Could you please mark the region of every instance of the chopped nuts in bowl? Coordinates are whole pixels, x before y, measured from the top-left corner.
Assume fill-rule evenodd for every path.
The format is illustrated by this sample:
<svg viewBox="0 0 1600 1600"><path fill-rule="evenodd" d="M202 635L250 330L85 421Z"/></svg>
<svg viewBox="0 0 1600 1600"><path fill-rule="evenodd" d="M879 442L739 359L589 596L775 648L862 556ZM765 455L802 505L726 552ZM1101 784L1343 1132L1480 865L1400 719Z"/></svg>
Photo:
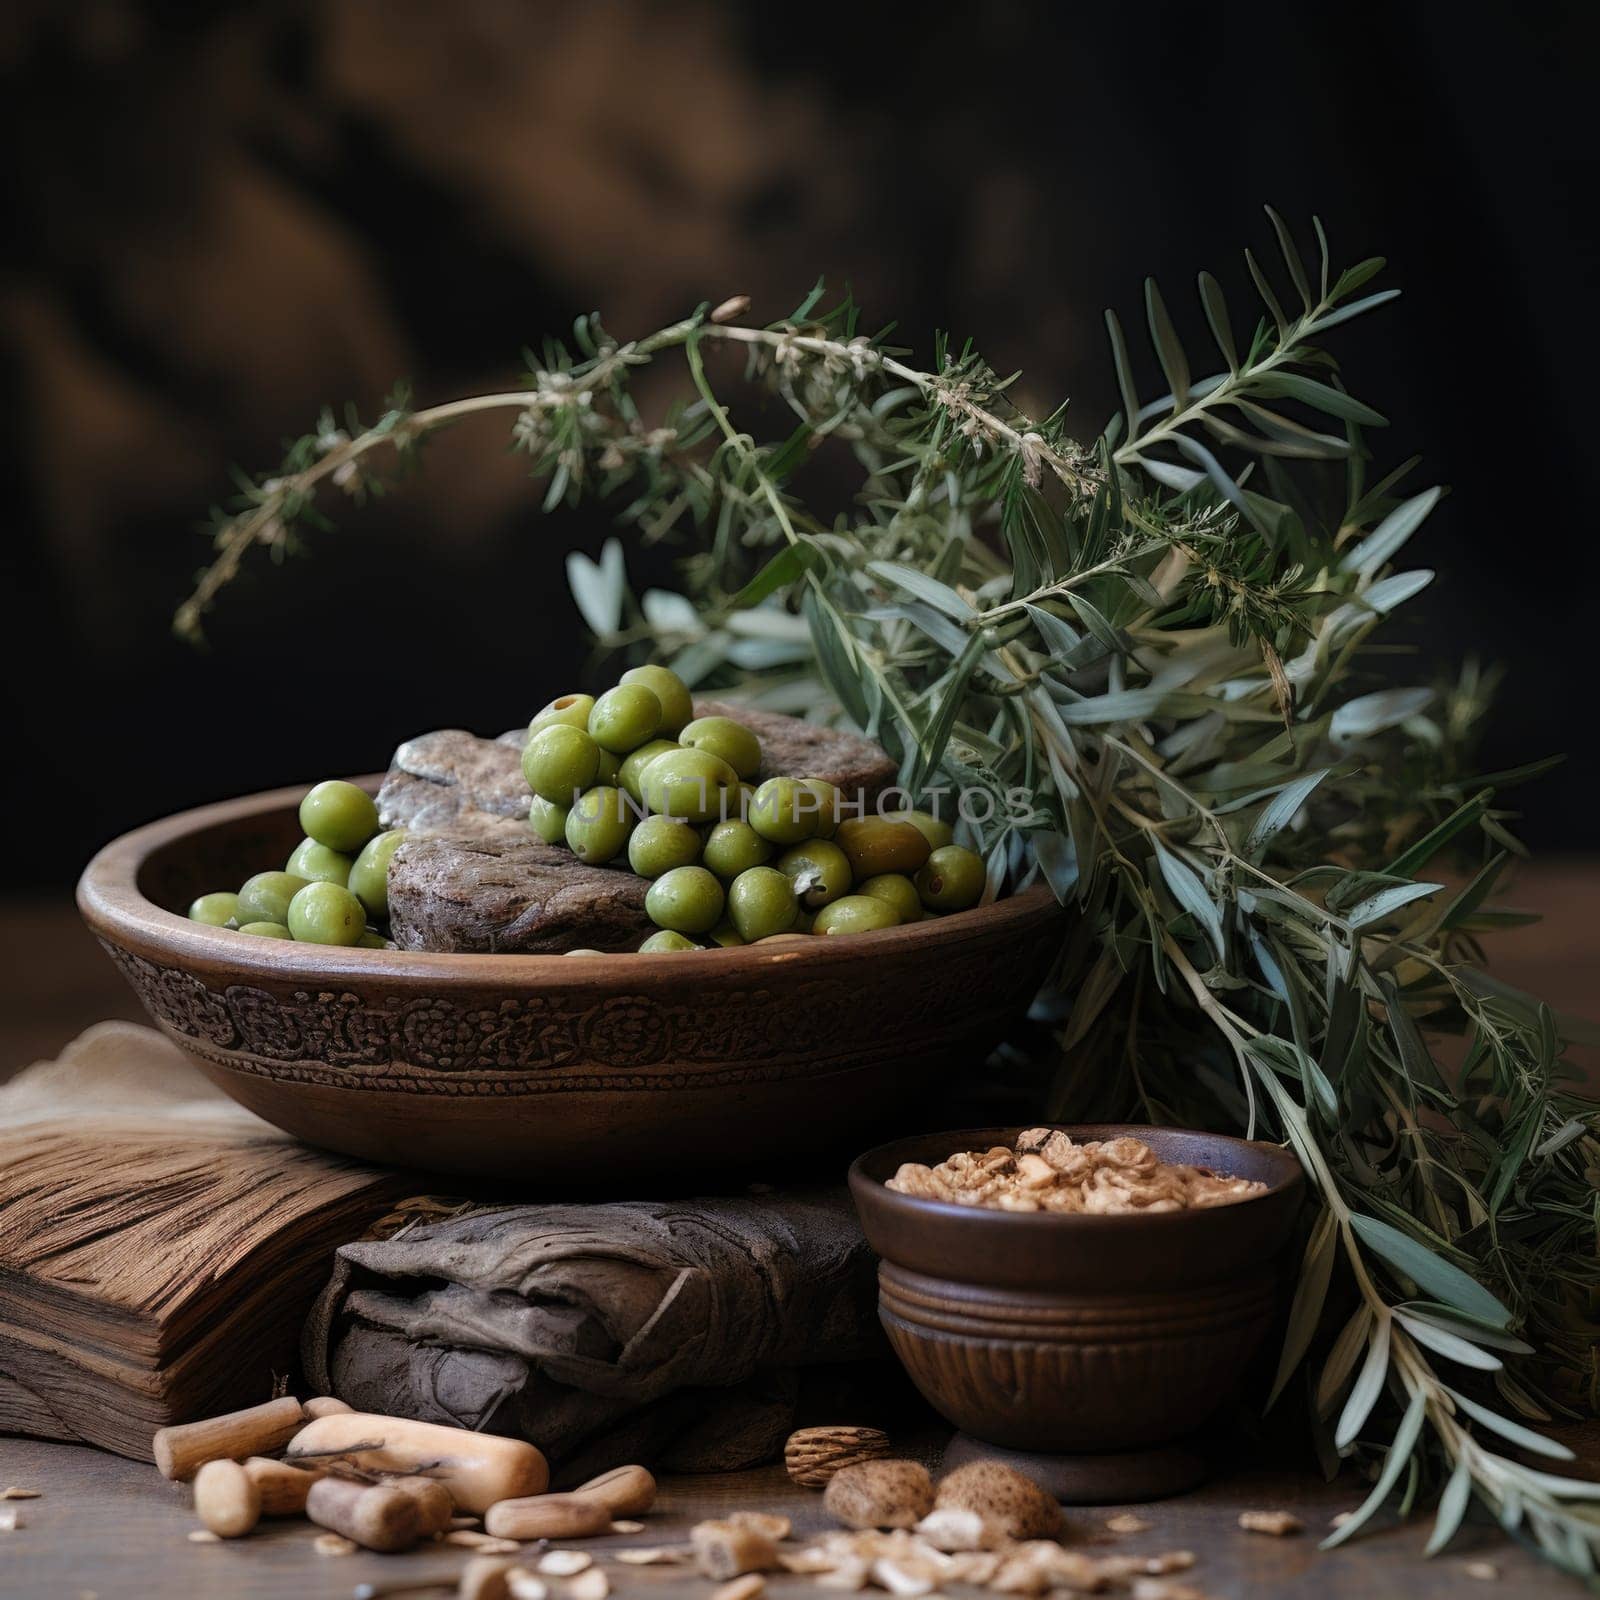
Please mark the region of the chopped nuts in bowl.
<svg viewBox="0 0 1600 1600"><path fill-rule="evenodd" d="M1170 1492L1198 1480L1171 1468L1175 1450L1223 1405L1260 1347L1294 1275L1283 1256L1302 1200L1303 1180L1295 1156L1278 1146L1179 1129L1096 1125L966 1130L899 1140L860 1156L850 1170L850 1189L868 1239L880 1257L880 1316L893 1347L923 1396L970 1437L992 1446L1091 1457L1108 1500L1141 1498L1138 1455L1162 1455L1169 1465L1148 1479L1148 1493Z"/></svg>
<svg viewBox="0 0 1600 1600"><path fill-rule="evenodd" d="M1207 1167L1163 1160L1151 1146L1132 1136L1076 1142L1062 1129L1037 1127L1021 1132L1012 1147L1003 1143L984 1150L956 1152L935 1166L905 1162L885 1184L898 1193L1016 1212L1049 1211L1104 1215L1165 1212L1219 1205L1265 1193L1267 1185L1256 1179L1219 1174Z"/></svg>

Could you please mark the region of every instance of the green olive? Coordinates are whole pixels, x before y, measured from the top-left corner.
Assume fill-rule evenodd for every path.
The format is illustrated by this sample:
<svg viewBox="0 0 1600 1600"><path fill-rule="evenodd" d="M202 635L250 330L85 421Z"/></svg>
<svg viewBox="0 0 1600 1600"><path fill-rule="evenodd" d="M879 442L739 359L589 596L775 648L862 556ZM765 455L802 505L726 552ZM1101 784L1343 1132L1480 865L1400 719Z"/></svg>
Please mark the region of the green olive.
<svg viewBox="0 0 1600 1600"><path fill-rule="evenodd" d="M806 932L790 931L768 936L756 943L793 942L805 942L809 936Z"/></svg>
<svg viewBox="0 0 1600 1600"><path fill-rule="evenodd" d="M704 864L721 877L730 880L743 872L766 862L772 854L772 845L758 834L747 822L732 818L713 824L706 838L703 853Z"/></svg>
<svg viewBox="0 0 1600 1600"><path fill-rule="evenodd" d="M628 754L621 762L617 782L636 801L643 803L644 799L641 780L644 769L657 755L674 752L681 748L674 740L656 738Z"/></svg>
<svg viewBox="0 0 1600 1600"><path fill-rule="evenodd" d="M366 930L366 912L359 899L347 889L327 880L308 883L290 902L287 921L290 933L297 941L328 945L347 946L357 944Z"/></svg>
<svg viewBox="0 0 1600 1600"><path fill-rule="evenodd" d="M276 939L292 939L292 934L284 923L271 920L259 920L240 925L237 931L252 936Z"/></svg>
<svg viewBox="0 0 1600 1600"><path fill-rule="evenodd" d="M691 748L681 748L657 757L649 763L642 776L641 783L645 802L651 811L696 823L707 822L721 815L727 793L737 787L738 777L727 763L710 752Z"/></svg>
<svg viewBox="0 0 1600 1600"><path fill-rule="evenodd" d="M927 840L931 849L937 849L953 843L953 828L951 824L930 813L916 810L902 810L886 814L890 820L906 822L917 828Z"/></svg>
<svg viewBox="0 0 1600 1600"><path fill-rule="evenodd" d="M722 918L725 901L723 887L711 872L700 866L684 866L670 870L653 882L646 896L646 912L659 927L684 934L708 933Z"/></svg>
<svg viewBox="0 0 1600 1600"><path fill-rule="evenodd" d="M924 912L916 885L909 876L899 873L883 873L868 878L857 887L860 894L882 899L894 907L901 923L912 923L922 920Z"/></svg>
<svg viewBox="0 0 1600 1600"><path fill-rule="evenodd" d="M356 942L356 948L379 949L386 949L391 948L392 942L385 938L383 934L374 929L368 928Z"/></svg>
<svg viewBox="0 0 1600 1600"><path fill-rule="evenodd" d="M687 823L667 816L652 815L644 818L633 830L628 843L628 863L638 876L654 879L676 868L694 864L701 855L701 839L696 829Z"/></svg>
<svg viewBox="0 0 1600 1600"><path fill-rule="evenodd" d="M700 951L703 947L676 931L663 929L647 937L639 947L639 953L668 953Z"/></svg>
<svg viewBox="0 0 1600 1600"><path fill-rule="evenodd" d="M229 892L219 891L201 895L190 904L187 915L190 920L217 927L223 927L236 920L239 904L239 895Z"/></svg>
<svg viewBox="0 0 1600 1600"><path fill-rule="evenodd" d="M564 842L566 821L570 806L549 801L537 795L532 798L528 821L531 830L548 845Z"/></svg>
<svg viewBox="0 0 1600 1600"><path fill-rule="evenodd" d="M390 862L396 850L406 837L405 829L393 829L379 834L364 846L351 868L347 886L362 902L371 917L378 918L388 916L388 875Z"/></svg>
<svg viewBox="0 0 1600 1600"><path fill-rule="evenodd" d="M599 865L611 861L626 850L638 817L633 805L620 789L608 786L597 786L587 790L574 802L567 815L564 832L568 846L579 860L591 865Z"/></svg>
<svg viewBox="0 0 1600 1600"><path fill-rule="evenodd" d="M759 866L747 870L734 880L728 891L729 917L742 938L751 943L775 933L789 931L794 925L798 907L790 880L774 867Z"/></svg>
<svg viewBox="0 0 1600 1600"><path fill-rule="evenodd" d="M791 846L777 859L776 866L790 880L800 905L806 909L817 910L850 892L853 878L849 863L840 847L826 840L816 839Z"/></svg>
<svg viewBox="0 0 1600 1600"><path fill-rule="evenodd" d="M661 707L660 733L674 738L693 717L691 692L678 675L664 666L648 664L626 670L620 678L621 684L640 684L655 694Z"/></svg>
<svg viewBox="0 0 1600 1600"><path fill-rule="evenodd" d="M601 748L595 781L597 785L616 787L620 776L621 758L615 753Z"/></svg>
<svg viewBox="0 0 1600 1600"><path fill-rule="evenodd" d="M544 728L529 739L522 756L522 772L531 789L543 799L569 806L576 795L594 783L599 769L600 747L586 731L563 722Z"/></svg>
<svg viewBox="0 0 1600 1600"><path fill-rule="evenodd" d="M728 717L713 716L696 719L687 724L679 733L679 744L685 747L706 750L727 762L742 780L752 779L761 767L761 748L759 740L750 729Z"/></svg>
<svg viewBox="0 0 1600 1600"><path fill-rule="evenodd" d="M602 955L608 953L591 947L576 947L563 952L564 955L581 957Z"/></svg>
<svg viewBox="0 0 1600 1600"><path fill-rule="evenodd" d="M551 701L530 720L528 731L530 737L552 725L561 724L586 730L589 716L595 703L594 697L586 694L576 693L561 696Z"/></svg>
<svg viewBox="0 0 1600 1600"><path fill-rule="evenodd" d="M241 887L237 899L236 917L242 929L248 923L271 922L286 925L288 907L293 896L310 881L305 877L284 872L264 872L253 876Z"/></svg>
<svg viewBox="0 0 1600 1600"><path fill-rule="evenodd" d="M817 914L813 927L816 935L838 935L859 933L896 926L899 919L894 907L885 900L864 894L845 896L824 908Z"/></svg>
<svg viewBox="0 0 1600 1600"><path fill-rule="evenodd" d="M815 796L818 821L815 836L824 839L833 839L839 824L844 818L846 809L843 795L837 786L826 780L811 778L801 779L801 790Z"/></svg>
<svg viewBox="0 0 1600 1600"><path fill-rule="evenodd" d="M802 786L801 780L788 777L776 777L763 782L758 788L749 806L748 819L751 825L762 837L779 844L793 844L815 836L821 821L816 796Z"/></svg>
<svg viewBox="0 0 1600 1600"><path fill-rule="evenodd" d="M719 923L711 932L709 936L710 942L721 947L734 947L743 946L746 942L731 922L725 920Z"/></svg>
<svg viewBox="0 0 1600 1600"><path fill-rule="evenodd" d="M300 826L307 836L332 851L348 854L359 850L379 829L378 810L371 796L354 784L339 780L328 780L315 785L302 799L299 809Z"/></svg>
<svg viewBox="0 0 1600 1600"><path fill-rule="evenodd" d="M307 837L296 848L285 865L286 872L311 882L324 881L343 887L347 884L353 862L351 857L336 851Z"/></svg>
<svg viewBox="0 0 1600 1600"><path fill-rule="evenodd" d="M621 755L630 752L656 737L661 725L662 707L656 695L642 684L618 684L600 696L590 714L588 728L590 735L602 748Z"/></svg>
<svg viewBox="0 0 1600 1600"><path fill-rule="evenodd" d="M913 873L927 861L931 849L928 840L912 823L882 817L851 818L839 826L834 841L844 851L858 880L884 873Z"/></svg>
<svg viewBox="0 0 1600 1600"><path fill-rule="evenodd" d="M962 911L977 905L985 890L986 872L983 860L973 851L957 845L947 845L933 851L916 876L916 886L923 903L932 911L943 913Z"/></svg>

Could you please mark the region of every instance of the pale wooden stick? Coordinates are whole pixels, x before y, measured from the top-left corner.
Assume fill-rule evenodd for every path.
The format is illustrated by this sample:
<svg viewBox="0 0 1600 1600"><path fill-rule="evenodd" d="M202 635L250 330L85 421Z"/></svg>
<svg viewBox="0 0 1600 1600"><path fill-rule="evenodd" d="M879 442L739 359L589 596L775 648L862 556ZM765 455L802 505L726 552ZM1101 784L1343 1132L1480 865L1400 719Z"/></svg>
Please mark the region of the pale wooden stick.
<svg viewBox="0 0 1600 1600"><path fill-rule="evenodd" d="M299 1400L286 1396L257 1406L191 1423L164 1427L154 1434L152 1445L155 1463L165 1478L180 1480L191 1479L201 1466L212 1460L238 1460L279 1450L293 1437L306 1421Z"/></svg>
<svg viewBox="0 0 1600 1600"><path fill-rule="evenodd" d="M303 1404L304 1415L313 1420L328 1415L342 1414L351 1412L353 1408L341 1400L331 1396L319 1396L306 1400Z"/></svg>
<svg viewBox="0 0 1600 1600"><path fill-rule="evenodd" d="M343 1536L368 1549L387 1553L407 1549L420 1537L421 1509L417 1498L388 1484L368 1485L333 1477L322 1477L312 1487L307 1500L307 1514L311 1521Z"/></svg>

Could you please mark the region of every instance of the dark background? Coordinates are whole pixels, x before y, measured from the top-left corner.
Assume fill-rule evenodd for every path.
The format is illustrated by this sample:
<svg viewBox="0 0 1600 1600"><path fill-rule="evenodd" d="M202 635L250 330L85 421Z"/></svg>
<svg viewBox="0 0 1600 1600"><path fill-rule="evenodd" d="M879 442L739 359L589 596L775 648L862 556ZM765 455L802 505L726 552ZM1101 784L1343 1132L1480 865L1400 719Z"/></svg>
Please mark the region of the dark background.
<svg viewBox="0 0 1600 1600"><path fill-rule="evenodd" d="M1304 240L1317 210L1341 263L1385 253L1400 304L1336 337L1351 387L1395 421L1375 442L1386 465L1420 449L1428 480L1454 489L1410 554L1441 571L1415 644L1429 663L1472 654L1510 666L1485 764L1584 747L1592 736L1597 400L1594 37L1585 5L1506 8L1021 4L918 6L380 0L208 7L12 3L0 25L0 147L8 176L0 325L6 407L4 603L10 890L64 886L107 836L163 811L258 787L380 767L401 737L443 723L498 731L583 675L586 646L562 579L562 553L604 537L601 516L543 520L496 417L454 432L405 494L356 514L281 571L262 561L221 600L203 654L171 639L169 617L207 551L197 528L208 504L230 493L229 463L265 469L324 405L353 400L370 416L396 376L411 377L421 404L513 380L519 348L593 307L624 337L741 290L762 320L780 315L824 272L925 352L935 326L972 334L998 368L1025 367L1024 407L1071 395L1078 433L1092 437L1116 403L1100 315L1109 303L1136 325L1142 277L1157 274L1200 360L1196 269L1218 273L1244 322L1243 245L1272 251L1262 201L1288 212ZM1572 849L1591 841L1582 758L1518 797L1534 845Z"/></svg>

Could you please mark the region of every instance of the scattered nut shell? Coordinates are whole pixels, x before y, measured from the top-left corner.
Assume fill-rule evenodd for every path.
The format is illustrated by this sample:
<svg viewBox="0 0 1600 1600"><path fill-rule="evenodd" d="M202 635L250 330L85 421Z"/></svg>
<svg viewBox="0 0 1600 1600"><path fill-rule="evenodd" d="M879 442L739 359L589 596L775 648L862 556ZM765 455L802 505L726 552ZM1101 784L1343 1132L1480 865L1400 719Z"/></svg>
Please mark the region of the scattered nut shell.
<svg viewBox="0 0 1600 1600"><path fill-rule="evenodd" d="M729 1520L709 1520L694 1526L690 1536L696 1565L704 1575L720 1582L727 1581L749 1572L772 1570L779 1565L776 1541L758 1529Z"/></svg>
<svg viewBox="0 0 1600 1600"><path fill-rule="evenodd" d="M1105 1526L1107 1531L1116 1535L1132 1535L1147 1531L1153 1526L1151 1522L1133 1513L1120 1513L1107 1519Z"/></svg>
<svg viewBox="0 0 1600 1600"><path fill-rule="evenodd" d="M871 1577L878 1586L897 1596L912 1597L927 1595L936 1587L940 1575L918 1562L880 1558L871 1565Z"/></svg>
<svg viewBox="0 0 1600 1600"><path fill-rule="evenodd" d="M854 1592L863 1590L867 1587L870 1575L870 1564L859 1558L852 1558L817 1577L816 1582L818 1587Z"/></svg>
<svg viewBox="0 0 1600 1600"><path fill-rule="evenodd" d="M312 1547L318 1555L329 1557L348 1556L358 1548L354 1541L334 1533L322 1533L314 1539Z"/></svg>
<svg viewBox="0 0 1600 1600"><path fill-rule="evenodd" d="M1480 1581L1497 1581L1500 1576L1499 1568L1490 1561L1477 1560L1464 1563L1462 1569L1465 1576Z"/></svg>
<svg viewBox="0 0 1600 1600"><path fill-rule="evenodd" d="M42 1497L42 1492L36 1490L14 1486L10 1486L0 1491L0 1501L11 1501L36 1499Z"/></svg>
<svg viewBox="0 0 1600 1600"><path fill-rule="evenodd" d="M593 1557L586 1552L571 1550L552 1550L542 1556L537 1563L537 1572L548 1576L572 1577L584 1571L593 1564Z"/></svg>
<svg viewBox="0 0 1600 1600"><path fill-rule="evenodd" d="M1245 1511L1237 1518L1240 1530L1278 1537L1292 1536L1303 1531L1304 1523L1299 1517L1286 1511Z"/></svg>
<svg viewBox="0 0 1600 1600"><path fill-rule="evenodd" d="M533 1573L521 1567L513 1567L506 1575L507 1588L513 1600L548 1600L548 1586Z"/></svg>
<svg viewBox="0 0 1600 1600"><path fill-rule="evenodd" d="M952 1507L975 1511L988 1525L1017 1540L1052 1539L1060 1534L1064 1526L1063 1514L1054 1497L1022 1473L996 1460L978 1460L961 1467L940 1481L935 1504L941 1509Z"/></svg>
<svg viewBox="0 0 1600 1600"><path fill-rule="evenodd" d="M946 1507L933 1510L915 1525L914 1533L936 1550L947 1553L978 1551L995 1542L995 1535L976 1512L957 1507Z"/></svg>
<svg viewBox="0 0 1600 1600"><path fill-rule="evenodd" d="M776 1542L787 1539L792 1531L792 1519L780 1514L751 1510L739 1510L728 1514L724 1520L736 1526L751 1529Z"/></svg>
<svg viewBox="0 0 1600 1600"><path fill-rule="evenodd" d="M645 1523L629 1519L622 1520L614 1520L610 1523L608 1531L615 1535L631 1535L645 1531Z"/></svg>
<svg viewBox="0 0 1600 1600"><path fill-rule="evenodd" d="M838 1470L872 1460L887 1459L891 1453L891 1444L886 1434L875 1428L847 1426L825 1426L798 1430L789 1436L784 1449L785 1468L792 1481L803 1487L824 1489Z"/></svg>
<svg viewBox="0 0 1600 1600"><path fill-rule="evenodd" d="M496 1557L479 1555L469 1560L461 1571L456 1590L456 1600L511 1600L509 1574L514 1568L514 1563Z"/></svg>
<svg viewBox="0 0 1600 1600"><path fill-rule="evenodd" d="M825 1508L839 1521L852 1528L910 1528L934 1507L933 1485L925 1467L911 1460L874 1460L841 1468L829 1479L824 1498Z"/></svg>
<svg viewBox="0 0 1600 1600"><path fill-rule="evenodd" d="M1159 1578L1135 1578L1129 1591L1132 1600L1214 1600L1210 1594L1196 1585Z"/></svg>
<svg viewBox="0 0 1600 1600"><path fill-rule="evenodd" d="M450 1545L474 1550L481 1555L507 1555L521 1552L521 1543L515 1539L499 1537L467 1529L457 1529L444 1533L442 1542Z"/></svg>
<svg viewBox="0 0 1600 1600"><path fill-rule="evenodd" d="M207 1529L194 1529L187 1534L187 1541L193 1544L204 1544L221 1543L220 1536Z"/></svg>
<svg viewBox="0 0 1600 1600"><path fill-rule="evenodd" d="M766 1585L764 1577L758 1573L748 1573L721 1585L712 1591L711 1600L753 1600L764 1592Z"/></svg>
<svg viewBox="0 0 1600 1600"><path fill-rule="evenodd" d="M597 1566L592 1566L568 1581L566 1593L570 1600L606 1600L610 1593L610 1583L605 1571Z"/></svg>
<svg viewBox="0 0 1600 1600"><path fill-rule="evenodd" d="M690 1551L683 1547L632 1547L613 1551L616 1561L629 1565L677 1564L687 1561L690 1557Z"/></svg>

